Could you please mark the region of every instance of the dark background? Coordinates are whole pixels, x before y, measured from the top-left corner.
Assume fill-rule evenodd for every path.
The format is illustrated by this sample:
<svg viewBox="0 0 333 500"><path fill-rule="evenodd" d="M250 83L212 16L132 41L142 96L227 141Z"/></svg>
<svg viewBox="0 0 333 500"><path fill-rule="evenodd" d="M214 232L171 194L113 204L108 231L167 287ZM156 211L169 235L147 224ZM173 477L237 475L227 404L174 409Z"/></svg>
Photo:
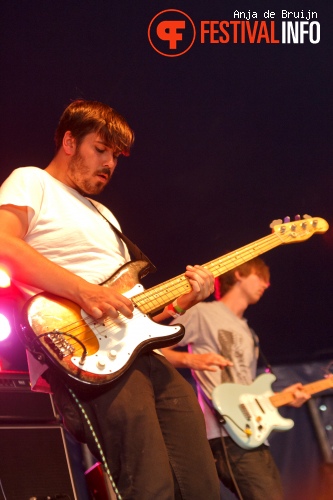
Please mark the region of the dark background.
<svg viewBox="0 0 333 500"><path fill-rule="evenodd" d="M105 101L126 117L137 136L131 157L121 159L112 183L99 199L114 211L126 234L138 244L157 266L159 272L146 278L143 283L147 288L182 273L186 264L201 264L269 234L271 220L305 214L323 217L332 225L332 101L333 5L331 1L240 1L204 0L186 1L80 0L2 0L0 29L1 55L0 103L1 107L0 134L1 168L0 183L14 168L26 165L47 166L54 153L53 134L62 111L71 100L80 97ZM316 235L304 243L279 247L263 256L271 269L271 287L259 304L247 310L247 316L260 337L263 349L271 363L289 363L333 357L332 334L333 237L331 228L325 235ZM233 20L233 10L257 11L259 21L267 9L276 12L277 37L281 26L281 9L317 11L321 30L321 43L288 44L201 44L198 38L191 49L180 57L164 57L152 49L147 38L148 24L158 12L170 8L182 10L191 16L199 32L200 20ZM23 348L15 345L17 354Z"/></svg>

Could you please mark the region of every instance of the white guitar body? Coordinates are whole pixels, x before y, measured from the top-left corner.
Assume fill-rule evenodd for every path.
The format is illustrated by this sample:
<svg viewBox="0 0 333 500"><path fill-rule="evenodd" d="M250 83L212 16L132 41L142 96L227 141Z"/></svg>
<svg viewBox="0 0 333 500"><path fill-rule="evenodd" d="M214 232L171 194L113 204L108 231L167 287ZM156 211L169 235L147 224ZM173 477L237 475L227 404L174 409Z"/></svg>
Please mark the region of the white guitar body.
<svg viewBox="0 0 333 500"><path fill-rule="evenodd" d="M286 431L290 429L294 426L293 420L284 418L279 414L277 410L270 401L270 397L274 394L271 388L271 384L277 379L273 374L262 374L249 386L231 383L227 383L221 384L214 389L212 393L212 401L215 408L225 421L224 426L232 439L241 447L245 449L253 449L264 443L267 438L272 431Z"/></svg>
<svg viewBox="0 0 333 500"><path fill-rule="evenodd" d="M171 335L181 332L181 326L166 326L155 323L138 309L134 310L133 318L130 320L121 315L116 320L108 318L101 324L94 321L86 312L81 309L81 315L86 324L93 332L98 342L98 351L92 355L86 356L83 363L81 361L81 356L72 356L71 361L77 367L92 374L105 376L123 372L123 367L127 366L131 358L134 357L135 352L140 345L160 340ZM144 290L142 284L137 284L133 289L128 292L123 294L129 298L133 297Z"/></svg>
<svg viewBox="0 0 333 500"><path fill-rule="evenodd" d="M145 302L143 298L140 309L136 303L137 297L145 296L143 287L140 283L136 283L139 272L145 267L146 263L139 261L127 263L102 286L111 286L132 300L134 305L133 317L129 319L121 315L116 319L106 317L102 323L95 320L78 306L69 300L46 293L39 294L30 299L23 311L24 323L21 324L21 332L25 343L30 351L42 362L47 361L66 375L83 383L99 385L105 385L115 380L123 374L140 353L177 343L184 336L184 329L182 325L162 325L154 322L144 310Z"/></svg>

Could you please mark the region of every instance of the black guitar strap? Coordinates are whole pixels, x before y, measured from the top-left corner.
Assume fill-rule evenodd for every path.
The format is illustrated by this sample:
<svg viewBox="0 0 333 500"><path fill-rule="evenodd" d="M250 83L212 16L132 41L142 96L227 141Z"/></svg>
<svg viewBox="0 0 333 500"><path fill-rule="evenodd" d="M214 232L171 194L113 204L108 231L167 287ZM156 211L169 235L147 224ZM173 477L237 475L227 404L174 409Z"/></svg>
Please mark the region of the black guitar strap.
<svg viewBox="0 0 333 500"><path fill-rule="evenodd" d="M139 248L136 244L135 244L117 228L107 219L91 200L87 198L90 203L103 218L107 221L111 228L126 244L130 252L136 260L143 260L149 264L147 272L156 272L156 268L154 264L150 260Z"/></svg>
<svg viewBox="0 0 333 500"><path fill-rule="evenodd" d="M273 371L272 367L263 352L260 346L258 338L256 334L252 328L250 328L250 332L251 331L254 343L254 347L258 348L259 354L259 356L263 363L265 367L265 370L266 372L274 374Z"/></svg>

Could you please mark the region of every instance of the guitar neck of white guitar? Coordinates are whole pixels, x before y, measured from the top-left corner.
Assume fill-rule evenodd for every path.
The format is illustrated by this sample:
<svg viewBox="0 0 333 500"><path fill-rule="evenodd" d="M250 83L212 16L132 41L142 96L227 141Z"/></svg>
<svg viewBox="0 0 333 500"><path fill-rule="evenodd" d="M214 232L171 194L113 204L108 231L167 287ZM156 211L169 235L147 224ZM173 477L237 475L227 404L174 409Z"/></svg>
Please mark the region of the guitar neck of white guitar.
<svg viewBox="0 0 333 500"><path fill-rule="evenodd" d="M314 394L319 392L333 387L333 378L329 377L324 379L313 382L303 386L303 389L310 395ZM269 398L274 407L279 407L293 402L294 398L293 393L286 391L287 392L282 392L275 394Z"/></svg>

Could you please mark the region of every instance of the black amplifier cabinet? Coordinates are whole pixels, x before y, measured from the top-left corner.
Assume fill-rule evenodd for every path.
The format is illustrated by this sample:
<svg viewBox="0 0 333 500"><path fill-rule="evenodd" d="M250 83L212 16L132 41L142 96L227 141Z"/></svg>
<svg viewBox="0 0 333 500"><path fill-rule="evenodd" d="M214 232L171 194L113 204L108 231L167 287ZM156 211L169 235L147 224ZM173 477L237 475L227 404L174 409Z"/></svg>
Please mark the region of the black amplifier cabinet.
<svg viewBox="0 0 333 500"><path fill-rule="evenodd" d="M0 426L3 422L12 423L20 422L43 423L58 422L58 416L56 413L51 395L44 393L32 392L30 386L29 374L26 372L0 371Z"/></svg>
<svg viewBox="0 0 333 500"><path fill-rule="evenodd" d="M27 372L0 371L0 449L1 453L0 466L0 500L25 500L36 499L79 500L76 483L73 479L73 471L68 449L68 442L59 418L56 413L51 395L31 391L29 376Z"/></svg>
<svg viewBox="0 0 333 500"><path fill-rule="evenodd" d="M8 425L0 424L0 448L1 452L0 471L0 500L28 500L32 499L43 500L49 499L56 500L80 500L77 494L63 429L60 425Z"/></svg>

